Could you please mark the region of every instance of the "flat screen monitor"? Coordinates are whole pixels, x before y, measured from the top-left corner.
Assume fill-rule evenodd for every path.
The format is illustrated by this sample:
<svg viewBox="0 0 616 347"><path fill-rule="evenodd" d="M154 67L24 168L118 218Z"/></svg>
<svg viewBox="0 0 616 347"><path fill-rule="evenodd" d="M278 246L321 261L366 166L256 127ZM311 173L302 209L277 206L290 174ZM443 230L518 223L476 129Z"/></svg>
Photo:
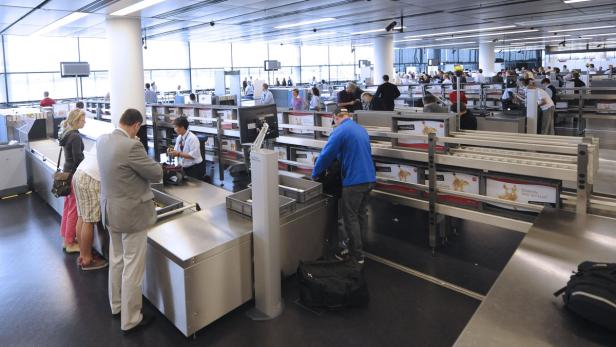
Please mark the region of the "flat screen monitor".
<svg viewBox="0 0 616 347"><path fill-rule="evenodd" d="M90 67L89 63L85 62L61 62L60 65L61 77L88 77L90 73Z"/></svg>
<svg viewBox="0 0 616 347"><path fill-rule="evenodd" d="M275 71L280 69L281 68L281 64L279 61L275 60L265 60L264 63L264 70L267 71Z"/></svg>
<svg viewBox="0 0 616 347"><path fill-rule="evenodd" d="M250 144L255 141L263 124L268 122L269 128L265 138L266 139L273 139L279 137L277 110L276 105L272 104L267 105L262 105L247 107L240 107L238 114L238 118L240 134L240 142L243 144Z"/></svg>

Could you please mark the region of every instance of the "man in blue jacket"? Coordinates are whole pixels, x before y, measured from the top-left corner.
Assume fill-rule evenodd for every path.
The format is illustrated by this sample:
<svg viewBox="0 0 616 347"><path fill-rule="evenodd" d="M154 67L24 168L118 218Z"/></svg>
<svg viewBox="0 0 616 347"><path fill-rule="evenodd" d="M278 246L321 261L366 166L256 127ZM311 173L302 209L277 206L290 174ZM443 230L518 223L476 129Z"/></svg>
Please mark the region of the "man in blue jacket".
<svg viewBox="0 0 616 347"><path fill-rule="evenodd" d="M349 253L362 265L364 261L364 255L362 249L362 236L366 233L368 225L367 214L367 209L369 194L373 188L376 181L375 167L372 160L370 140L366 130L351 119L351 115L344 109L335 115L334 121L337 126L330 136L328 141L317 159L312 175L316 179L330 166L335 159L339 160L341 164L342 182L343 188L342 192L341 207L344 223L344 233L341 240L348 240L350 249L339 252L336 257L341 257Z"/></svg>

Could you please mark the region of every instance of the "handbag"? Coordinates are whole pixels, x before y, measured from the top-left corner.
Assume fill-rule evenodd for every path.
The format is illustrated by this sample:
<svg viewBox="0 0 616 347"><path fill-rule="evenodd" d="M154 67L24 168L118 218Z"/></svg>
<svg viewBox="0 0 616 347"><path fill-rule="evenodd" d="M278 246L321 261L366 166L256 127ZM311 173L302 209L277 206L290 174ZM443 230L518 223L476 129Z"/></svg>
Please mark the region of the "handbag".
<svg viewBox="0 0 616 347"><path fill-rule="evenodd" d="M53 181L51 192L56 198L65 197L69 195L71 191L71 186L70 188L72 175L70 172L62 172L60 169L60 162L63 149L61 146L60 150L57 163L57 167L56 172L52 175Z"/></svg>

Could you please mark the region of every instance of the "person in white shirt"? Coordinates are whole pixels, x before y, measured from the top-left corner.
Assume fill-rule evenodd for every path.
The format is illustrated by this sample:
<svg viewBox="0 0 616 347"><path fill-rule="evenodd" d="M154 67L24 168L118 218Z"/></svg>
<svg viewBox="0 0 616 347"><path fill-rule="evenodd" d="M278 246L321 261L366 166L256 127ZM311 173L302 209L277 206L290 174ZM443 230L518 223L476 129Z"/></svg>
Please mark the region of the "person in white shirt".
<svg viewBox="0 0 616 347"><path fill-rule="evenodd" d="M310 100L309 109L310 110L320 111L322 107L321 106L321 101L320 92L318 88L316 87L312 87L311 92L312 90L312 95Z"/></svg>
<svg viewBox="0 0 616 347"><path fill-rule="evenodd" d="M268 85L267 83L263 83L262 87L263 89L262 96L261 94L260 104L273 104L275 103L273 95L269 89L268 90Z"/></svg>
<svg viewBox="0 0 616 347"><path fill-rule="evenodd" d="M475 76L475 81L478 83L483 83L485 82L485 78L483 74L483 70L481 69L479 69Z"/></svg>
<svg viewBox="0 0 616 347"><path fill-rule="evenodd" d="M246 97L253 98L254 92L254 88L252 82L253 81L248 81L247 88L246 86L245 93L244 91Z"/></svg>
<svg viewBox="0 0 616 347"><path fill-rule="evenodd" d="M445 74L443 79L442 84L452 84L452 82L449 74Z"/></svg>
<svg viewBox="0 0 616 347"><path fill-rule="evenodd" d="M76 199L78 217L76 234L80 250L80 255L78 259L78 264L82 270L87 271L101 269L107 267L108 263L103 259L92 254L92 247L94 235L94 225L98 223L101 219L100 204L101 193L100 192L100 175L95 148L90 151L84 152L84 159L78 166L72 179L73 189Z"/></svg>
<svg viewBox="0 0 616 347"><path fill-rule="evenodd" d="M537 102L541 110L542 119L541 122L541 134L554 135L554 117L555 105L552 99L546 91L542 89L536 87L535 83L530 83L526 79L527 88L530 90L536 90L538 93Z"/></svg>
<svg viewBox="0 0 616 347"><path fill-rule="evenodd" d="M173 123L175 132L179 135L176 139L175 145L173 149L168 151L168 155L174 156L179 158L179 165L183 168L186 175L201 180L207 180L205 176L205 167L203 163L203 159L201 153L199 140L196 135L188 130L189 124L187 118L182 116L175 119Z"/></svg>

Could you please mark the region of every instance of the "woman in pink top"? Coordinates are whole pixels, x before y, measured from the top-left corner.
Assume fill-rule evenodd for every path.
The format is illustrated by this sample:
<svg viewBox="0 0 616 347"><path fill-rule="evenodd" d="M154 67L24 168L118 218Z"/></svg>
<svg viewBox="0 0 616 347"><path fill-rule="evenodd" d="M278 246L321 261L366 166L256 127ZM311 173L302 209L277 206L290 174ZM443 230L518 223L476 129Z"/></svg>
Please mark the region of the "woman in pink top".
<svg viewBox="0 0 616 347"><path fill-rule="evenodd" d="M301 97L299 95L299 91L296 87L292 92L293 97L292 98L292 109L297 111L298 110L304 110L307 105L306 101Z"/></svg>

